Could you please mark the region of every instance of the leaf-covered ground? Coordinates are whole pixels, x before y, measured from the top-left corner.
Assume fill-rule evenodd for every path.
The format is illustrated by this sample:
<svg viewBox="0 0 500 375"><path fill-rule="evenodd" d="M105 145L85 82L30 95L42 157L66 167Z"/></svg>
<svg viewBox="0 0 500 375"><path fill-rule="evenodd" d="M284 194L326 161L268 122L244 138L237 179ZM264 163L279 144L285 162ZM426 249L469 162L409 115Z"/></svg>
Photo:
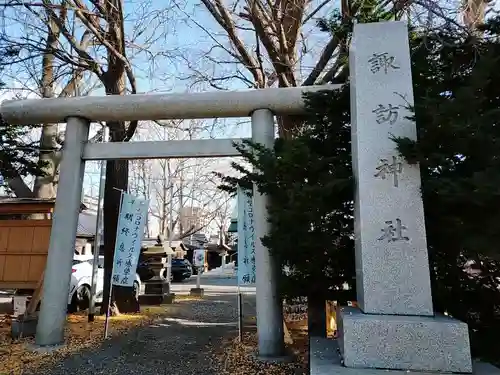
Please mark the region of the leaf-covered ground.
<svg viewBox="0 0 500 375"><path fill-rule="evenodd" d="M33 339L25 339L14 342L10 339L10 321L0 319L0 375L22 375L37 374L52 375L83 375L88 374L147 375L188 375L192 374L217 375L243 374L298 375L308 373L307 354L307 320L294 318L287 323L294 342L288 348L293 354L293 362L277 364L263 364L255 359L256 343L255 320L255 296L246 296L244 302L245 336L242 344L237 339L237 319L236 298L232 293L200 299L180 298L174 304L154 307L143 307L140 314L113 317L110 324L111 339L103 341L104 317L98 317L94 323L88 323L86 314L68 315L66 344L62 349L46 354L35 353L28 349Z"/></svg>
<svg viewBox="0 0 500 375"><path fill-rule="evenodd" d="M308 358L308 348L307 325L306 320L299 323L289 325L290 334L294 343L287 345L288 349L291 354L289 362L277 363L264 363L255 359L255 355L257 346L257 336L254 329L244 334L243 340L240 344L238 337L227 340L224 346L224 350L219 351L218 356L218 361L221 375L238 375L242 374L263 375L304 375L309 373Z"/></svg>
<svg viewBox="0 0 500 375"><path fill-rule="evenodd" d="M30 345L35 341L31 338L27 338L13 341L10 336L10 315L0 315L0 374L18 375L31 373L38 373L43 368L48 375L53 367L57 367L66 361L71 361L71 357L80 357L101 350L103 346L108 346L121 338L128 337L131 333L145 328L165 317L173 315L184 306L197 301L199 299L185 298L180 297L175 305L152 306L142 307L139 314L125 314L111 318L109 326L109 339L103 344L104 328L104 316L98 316L94 322L88 323L86 313L68 315L66 330L66 345L60 349L49 353L38 353L30 350ZM92 368L82 368L79 374L91 374Z"/></svg>
<svg viewBox="0 0 500 375"><path fill-rule="evenodd" d="M48 366L52 363L57 362L72 354L82 350L95 347L101 344L103 340L104 330L104 317L96 317L95 321L90 324L87 320L87 315L83 314L73 314L68 316L66 331L67 342L65 346L59 350L49 354L43 354L34 352L30 350L29 345L35 341L31 338L22 339L13 341L10 336L10 316L3 316L0 325L0 374L7 374L11 375L23 374L30 370L34 370L43 365ZM166 312L165 308L155 307L147 307L139 314L127 315L123 315L111 318L109 331L111 336L122 335L130 329L146 325Z"/></svg>

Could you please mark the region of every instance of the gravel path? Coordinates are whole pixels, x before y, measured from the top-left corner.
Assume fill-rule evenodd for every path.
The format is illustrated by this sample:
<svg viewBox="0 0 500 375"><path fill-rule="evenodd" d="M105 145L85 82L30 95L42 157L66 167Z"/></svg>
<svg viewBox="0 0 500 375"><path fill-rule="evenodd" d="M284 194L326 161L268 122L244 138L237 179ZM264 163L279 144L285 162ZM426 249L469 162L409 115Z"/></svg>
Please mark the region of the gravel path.
<svg viewBox="0 0 500 375"><path fill-rule="evenodd" d="M221 339L237 335L237 324L236 295L226 295L205 297L202 301L179 301L174 312L164 319L150 326L134 330L125 335L113 338L98 348L75 354L52 367L37 370L36 374L53 375L82 375L87 374L126 375L188 375L193 374L214 375L219 374L212 362L210 353L220 349ZM255 297L245 297L245 314L252 314L255 308Z"/></svg>

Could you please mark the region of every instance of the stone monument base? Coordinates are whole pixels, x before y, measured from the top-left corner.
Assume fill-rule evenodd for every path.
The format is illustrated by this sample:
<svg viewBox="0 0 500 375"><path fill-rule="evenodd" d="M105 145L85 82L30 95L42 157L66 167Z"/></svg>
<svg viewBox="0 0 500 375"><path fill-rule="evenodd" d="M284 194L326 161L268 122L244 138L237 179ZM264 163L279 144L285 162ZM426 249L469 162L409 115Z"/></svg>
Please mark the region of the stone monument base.
<svg viewBox="0 0 500 375"><path fill-rule="evenodd" d="M203 297L204 295L204 289L202 288L191 288L190 291L190 296L197 297Z"/></svg>
<svg viewBox="0 0 500 375"><path fill-rule="evenodd" d="M314 336L309 338L309 357L310 375L401 375L451 375L448 373L444 373L413 371L391 370L383 369L361 368L353 368L346 367L341 364L341 358L339 354L338 340L329 338L315 337ZM484 362L474 361L472 375L500 375L500 370L490 364Z"/></svg>
<svg viewBox="0 0 500 375"><path fill-rule="evenodd" d="M139 296L139 303L142 305L152 305L169 304L173 303L175 298L175 294L170 292L170 286L168 282L164 280L158 279L154 279L144 282L144 294Z"/></svg>
<svg viewBox="0 0 500 375"><path fill-rule="evenodd" d="M340 309L338 316L339 347L345 366L355 368L370 368L440 372L472 373L472 366L468 329L467 324L445 316L440 315L433 317L364 314L361 310L349 307Z"/></svg>
<svg viewBox="0 0 500 375"><path fill-rule="evenodd" d="M144 293L145 295L164 294L169 294L170 292L170 286L168 282L164 280L159 279L157 280L154 279L144 282Z"/></svg>
<svg viewBox="0 0 500 375"><path fill-rule="evenodd" d="M35 336L37 328L38 318L37 314L32 316L28 316L24 317L24 315L20 315L15 319L11 320L11 337L14 339L26 338Z"/></svg>
<svg viewBox="0 0 500 375"><path fill-rule="evenodd" d="M174 303L175 299L175 293L169 293L167 294L153 294L143 295L139 296L139 301L140 305L155 305L170 304Z"/></svg>

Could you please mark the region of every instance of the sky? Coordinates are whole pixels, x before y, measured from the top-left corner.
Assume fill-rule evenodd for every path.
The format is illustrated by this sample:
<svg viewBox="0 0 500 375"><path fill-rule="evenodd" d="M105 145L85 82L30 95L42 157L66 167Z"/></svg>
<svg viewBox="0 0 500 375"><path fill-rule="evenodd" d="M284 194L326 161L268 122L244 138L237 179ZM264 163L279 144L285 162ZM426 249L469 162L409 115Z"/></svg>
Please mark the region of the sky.
<svg viewBox="0 0 500 375"><path fill-rule="evenodd" d="M197 82L196 73L202 73L212 77L234 73L234 65L229 63L219 64L213 63L214 59L228 61L228 54L221 48L214 48L215 40L227 47L227 41L221 29L199 0L124 0L125 30L129 43L127 51L129 58L132 62L137 82L137 92L142 93L167 93L205 91L217 90L205 83ZM25 97L37 97L27 89L36 89L36 83L27 72L34 71L39 75L39 60L31 65L25 63L13 66L5 71L2 78L9 88L6 92L0 93L0 100L12 97L13 93L20 93ZM7 34L14 38L19 38L28 35L33 39L33 43L43 43L43 32L35 28L36 22L28 18L23 19L19 8L2 8L4 12L1 25ZM297 70L298 75L306 76L314 64L328 38L328 34L319 32L313 22L303 30L306 45L301 45L301 49L307 46L308 51ZM249 137L251 133L248 118L218 121L216 137ZM85 194L96 196L99 182L99 163L94 162L87 165L85 177ZM226 82L225 88L232 90L246 89L242 81L234 79ZM256 36L243 30L241 36L251 50ZM334 0L317 16L323 16L338 7L338 0ZM98 87L88 95L104 95L103 90ZM106 56L102 50L94 54L97 59L102 59ZM205 138L215 135L205 132L198 136ZM313 0L311 8L322 1ZM88 83L96 82L95 78L89 78ZM495 3L494 9L499 9Z"/></svg>
<svg viewBox="0 0 500 375"><path fill-rule="evenodd" d="M212 58L228 60L228 55L220 48L213 48L215 39L227 47L227 41L221 29L199 0L125 0L125 32L132 44L128 45L128 56L132 61L138 84L138 92L179 92L216 90L203 84L193 85L193 79L187 79L193 75L193 70L205 71L211 75L218 75L223 71L232 71L233 64L215 64L205 56L209 51ZM7 34L13 36L22 36L27 28L18 21L19 15L17 8L7 8L4 12L3 26ZM317 30L313 23L311 27L303 29L307 39L307 43L324 45L324 40L329 36L322 33L309 33L310 28ZM253 49L255 35L246 31L240 31L240 35L250 48ZM233 90L245 88L241 81L233 80L226 87ZM302 67L310 68L315 61L315 57L302 61ZM42 42L43 32L32 28L28 30L31 36L37 31ZM20 82L27 78L22 74L12 78ZM334 9L338 0L333 0L329 10ZM94 91L94 94L103 94L102 89ZM147 46L147 52L138 48ZM311 4L319 3L319 0L313 0Z"/></svg>
<svg viewBox="0 0 500 375"><path fill-rule="evenodd" d="M125 32L129 40L128 57L132 62L137 82L137 92L142 93L153 93L207 91L216 89L201 82L196 82L193 71L201 72L210 76L219 76L233 71L233 64L214 64L213 59L228 61L228 54L221 48L213 48L216 39L223 45L228 45L221 29L199 0L125 0ZM36 97L35 93L29 93L25 88L34 89L36 84L26 71L35 71L39 77L39 66L35 62L34 66L21 65L12 67L6 71L3 78L10 90L0 95L0 100L9 98L13 92L19 92L25 97ZM32 19L22 18L18 8L4 8L3 26L6 33L13 38L20 38L27 34L36 42L43 43L44 32L36 29ZM248 118L218 120L216 137L233 138L249 137L251 133ZM99 163L87 163L85 178L85 194L94 196L98 193L99 175ZM232 80L226 84L226 88L233 90L246 89L245 85L240 80ZM327 35L322 35L316 43L314 34L310 34L307 43L322 45ZM242 38L251 48L254 43L254 35L242 32ZM314 57L304 60L302 67L309 68L313 63ZM89 95L104 95L102 88L97 88ZM207 132L198 136L206 138L215 136ZM105 55L101 52L96 55L100 59ZM312 0L318 4L321 0ZM227 165L227 161L220 162Z"/></svg>
<svg viewBox="0 0 500 375"><path fill-rule="evenodd" d="M209 50L210 44L206 32L188 21L190 17L202 23L209 29L216 25L211 20L194 2L183 3L179 1L175 3L168 4L164 1L153 0L147 1L127 1L125 2L126 24L126 34L132 36L142 33L139 37L135 38L136 44L145 45L149 38L159 38L150 45L147 52L134 48L129 48L129 56L132 61L138 85L138 92L143 93L174 92L199 91L201 87L191 87L189 80L182 78L187 76L191 72L182 64L186 56L197 62L203 50ZM11 67L9 77L3 78L10 90L1 94L0 100L9 99L21 88L28 86L35 87L36 83L30 81L27 74L23 71L25 67ZM98 191L100 162L87 163L84 187L84 194L96 196ZM249 127L244 125L240 126L237 119L231 119L227 131L219 131L216 137L240 137L249 135ZM13 37L22 37L25 31L19 22L14 22L8 19L14 17L14 9L6 11L3 25L7 34ZM90 95L104 95L102 88L93 91ZM23 91L23 97L36 97L35 94ZM241 88L235 83L231 87L235 89ZM214 136L207 133L201 137ZM39 137L38 133L33 135L34 139ZM140 22L141 18L146 18L145 22ZM94 132L98 128L94 126Z"/></svg>

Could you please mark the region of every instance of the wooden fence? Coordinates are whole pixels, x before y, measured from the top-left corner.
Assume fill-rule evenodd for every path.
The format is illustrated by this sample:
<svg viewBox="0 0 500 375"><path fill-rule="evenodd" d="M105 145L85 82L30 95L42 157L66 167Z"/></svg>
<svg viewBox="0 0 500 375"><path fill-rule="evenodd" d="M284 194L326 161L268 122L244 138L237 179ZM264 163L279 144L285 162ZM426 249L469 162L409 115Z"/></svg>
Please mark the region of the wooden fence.
<svg viewBox="0 0 500 375"><path fill-rule="evenodd" d="M52 221L46 219L42 220L0 220L0 289L34 289L36 286L45 268L49 245Z"/></svg>

